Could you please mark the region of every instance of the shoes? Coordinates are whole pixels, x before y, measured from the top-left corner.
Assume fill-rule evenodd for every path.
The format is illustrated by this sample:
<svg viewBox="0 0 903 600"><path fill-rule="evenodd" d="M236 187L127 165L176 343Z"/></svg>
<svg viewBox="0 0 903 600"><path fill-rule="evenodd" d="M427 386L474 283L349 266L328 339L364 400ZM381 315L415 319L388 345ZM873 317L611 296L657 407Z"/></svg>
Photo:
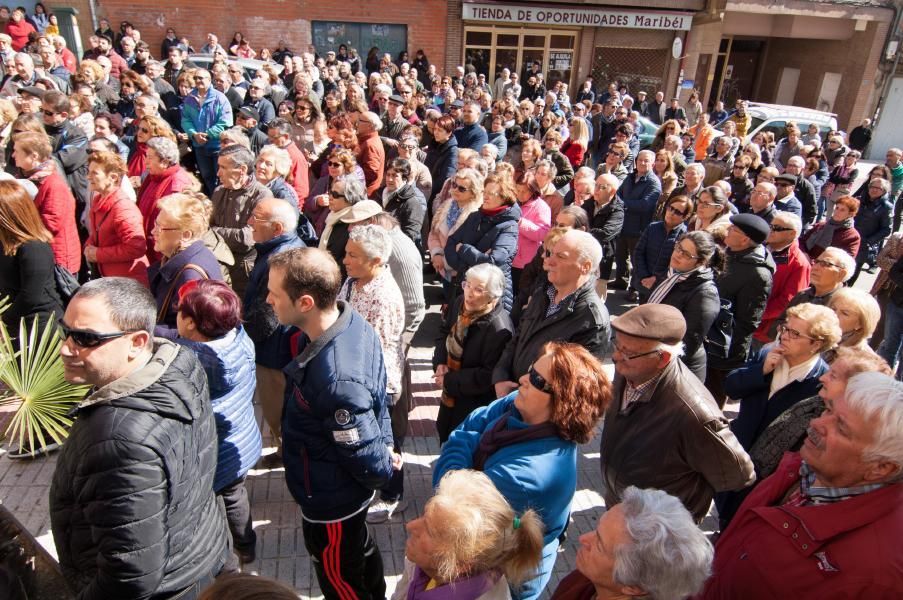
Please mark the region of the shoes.
<svg viewBox="0 0 903 600"><path fill-rule="evenodd" d="M403 512L407 505L407 501L402 498L395 501L388 501L379 499L369 507L366 519L367 523L374 524L386 522L391 519L395 512Z"/></svg>
<svg viewBox="0 0 903 600"><path fill-rule="evenodd" d="M608 284L608 290L627 290L628 286L626 281L616 280Z"/></svg>
<svg viewBox="0 0 903 600"><path fill-rule="evenodd" d="M279 452L275 452L261 458L257 466L262 469L275 469L284 467L281 454Z"/></svg>
<svg viewBox="0 0 903 600"><path fill-rule="evenodd" d="M54 442L52 442L44 446L34 449L34 451L27 451L20 447L14 450L10 450L8 453L8 457L15 460L30 459L36 458L47 455L59 449L60 445Z"/></svg>
<svg viewBox="0 0 903 600"><path fill-rule="evenodd" d="M235 552L238 556L241 565L252 563L256 560L256 553L255 549L245 552L240 551L236 549Z"/></svg>

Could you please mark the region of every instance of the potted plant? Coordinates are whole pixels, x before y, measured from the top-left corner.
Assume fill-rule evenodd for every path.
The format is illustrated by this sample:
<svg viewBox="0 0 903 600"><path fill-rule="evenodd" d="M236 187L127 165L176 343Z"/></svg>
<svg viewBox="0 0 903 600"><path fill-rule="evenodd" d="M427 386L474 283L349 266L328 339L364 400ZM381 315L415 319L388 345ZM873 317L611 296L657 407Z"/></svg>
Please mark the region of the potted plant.
<svg viewBox="0 0 903 600"><path fill-rule="evenodd" d="M72 423L69 412L87 393L89 386L69 384L65 379L60 350L62 343L55 320L50 318L40 327L39 318L35 317L29 327L24 317L19 324L19 350L15 348L5 324L0 321L0 382L5 387L0 394L0 405L19 404L4 434L18 443L17 457L34 457L45 453L52 448L62 444ZM1 313L5 306L0 306Z"/></svg>

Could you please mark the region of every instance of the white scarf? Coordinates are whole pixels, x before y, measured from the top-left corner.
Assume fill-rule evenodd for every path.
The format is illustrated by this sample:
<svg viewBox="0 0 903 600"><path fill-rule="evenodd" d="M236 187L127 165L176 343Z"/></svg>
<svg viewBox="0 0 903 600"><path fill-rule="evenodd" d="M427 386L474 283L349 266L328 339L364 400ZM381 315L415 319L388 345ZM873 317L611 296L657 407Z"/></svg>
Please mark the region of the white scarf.
<svg viewBox="0 0 903 600"><path fill-rule="evenodd" d="M351 208L351 205L339 211L335 212L330 211L326 218L324 229L319 241L318 247L325 250L334 225L337 222L348 213Z"/></svg>
<svg viewBox="0 0 903 600"><path fill-rule="evenodd" d="M778 363L773 372L769 393L769 400L776 393L794 381L802 381L814 367L820 358L820 354L817 354L803 363L794 367L789 366L786 360L782 360Z"/></svg>
<svg viewBox="0 0 903 600"><path fill-rule="evenodd" d="M647 302L649 304L660 304L675 285L687 279L694 274L703 272L707 268L699 267L687 272L678 272L669 266L668 275L652 292Z"/></svg>

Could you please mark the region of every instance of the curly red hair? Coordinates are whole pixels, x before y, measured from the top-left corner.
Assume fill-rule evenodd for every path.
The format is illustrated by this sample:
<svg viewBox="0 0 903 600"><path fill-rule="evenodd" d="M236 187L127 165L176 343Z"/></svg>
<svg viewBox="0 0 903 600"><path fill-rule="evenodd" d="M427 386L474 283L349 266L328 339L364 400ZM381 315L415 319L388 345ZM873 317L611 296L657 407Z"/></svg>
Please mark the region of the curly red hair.
<svg viewBox="0 0 903 600"><path fill-rule="evenodd" d="M551 359L549 384L552 390L552 412L550 420L558 429L559 436L566 440L581 444L588 442L592 437L593 431L612 399L612 385L604 371L601 362L582 346L576 344L560 342L549 342L543 347L542 354L549 354Z"/></svg>

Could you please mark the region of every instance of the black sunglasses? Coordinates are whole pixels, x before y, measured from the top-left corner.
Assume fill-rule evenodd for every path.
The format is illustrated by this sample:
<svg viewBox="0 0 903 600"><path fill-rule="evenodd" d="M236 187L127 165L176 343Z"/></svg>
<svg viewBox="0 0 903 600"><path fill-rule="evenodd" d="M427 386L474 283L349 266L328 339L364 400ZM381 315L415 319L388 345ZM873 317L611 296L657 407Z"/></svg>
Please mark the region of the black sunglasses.
<svg viewBox="0 0 903 600"><path fill-rule="evenodd" d="M545 393L551 394L552 390L551 386L542 375L538 373L532 364L528 371L528 376L530 384L537 389Z"/></svg>
<svg viewBox="0 0 903 600"><path fill-rule="evenodd" d="M101 345L109 341L141 330L132 330L110 333L98 333L93 331L74 329L67 326L61 318L57 321L60 337L64 341L70 337L77 346L85 348L93 348Z"/></svg>
<svg viewBox="0 0 903 600"><path fill-rule="evenodd" d="M769 229L773 232L781 232L794 231L794 228L790 227L784 227L777 225L772 224Z"/></svg>
<svg viewBox="0 0 903 600"><path fill-rule="evenodd" d="M347 198L344 194L337 192L331 189L329 193L332 198Z"/></svg>

